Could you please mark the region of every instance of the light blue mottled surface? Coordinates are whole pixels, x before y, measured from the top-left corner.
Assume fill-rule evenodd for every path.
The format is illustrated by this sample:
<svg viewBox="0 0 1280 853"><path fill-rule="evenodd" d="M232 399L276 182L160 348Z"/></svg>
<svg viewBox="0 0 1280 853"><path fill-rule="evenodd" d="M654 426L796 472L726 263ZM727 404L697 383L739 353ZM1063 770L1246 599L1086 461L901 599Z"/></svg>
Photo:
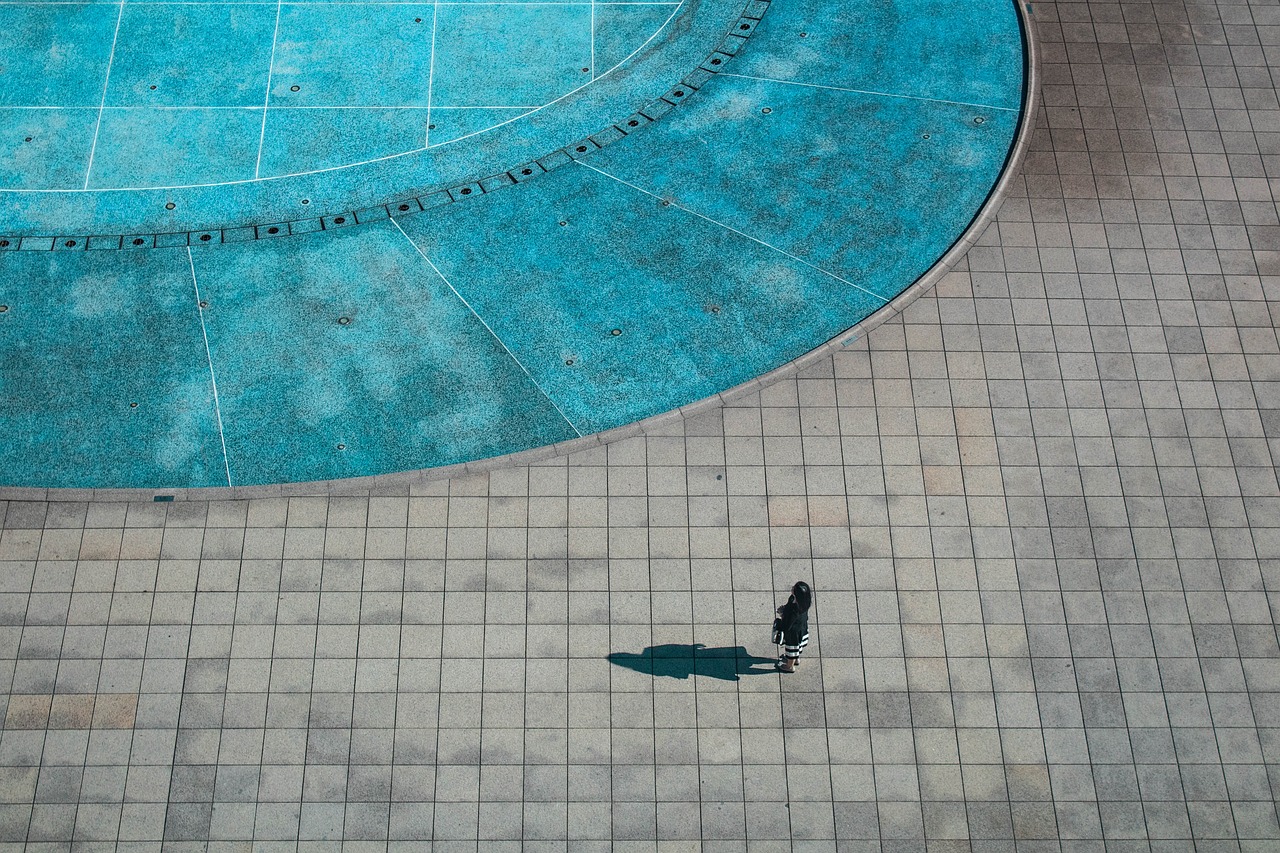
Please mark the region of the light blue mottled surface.
<svg viewBox="0 0 1280 853"><path fill-rule="evenodd" d="M475 205L458 205L439 217L409 217L402 223L407 233L520 360L582 433L595 432L666 411L754 377L762 364L782 364L848 327L848 318L864 316L883 303L876 297L724 228L620 184L583 165L563 168L516 192L496 194ZM482 239L459 240L456 235L483 231Z"/></svg>
<svg viewBox="0 0 1280 853"><path fill-rule="evenodd" d="M129 3L123 7L113 49L105 102L106 106L149 107L262 107L276 30L276 9L267 4L195 4Z"/></svg>
<svg viewBox="0 0 1280 853"><path fill-rule="evenodd" d="M90 267L82 254L47 252L9 253L0 262L0 303L9 307L0 316L0 475L6 485L83 487L103 485L141 487L215 486L226 482L209 370L186 252L147 252L96 255Z"/></svg>
<svg viewBox="0 0 1280 853"><path fill-rule="evenodd" d="M685 0L677 17L649 39L632 45L635 52L622 66L557 99L551 106L504 124L461 145L446 144L390 155L373 111L374 123L358 130L350 120L334 131L350 135L338 145L320 144L314 148L328 160L306 169L307 149L278 136L293 131L275 126L261 130L263 157L275 169L304 169L283 177L279 171L258 171L261 180L240 178L247 170L238 166L234 183L121 191L106 189L44 191L0 187L0 234L59 235L162 233L316 218L428 193L505 171L573 143L627 117L661 95L708 56L743 9L743 0ZM297 101L302 106L357 108L404 105L371 103L373 93L360 75L382 80L388 91L416 99L420 84L434 80L428 57L416 52L406 68L389 65L381 55L369 58L369 68L334 67L341 55L352 59L376 49L362 33L339 30L319 31L308 38L338 42L316 46L316 65L301 56L286 63L289 45L277 45L280 76L271 76L271 112ZM424 13L403 17L404 4L333 4L285 4L280 8L283 27L286 9L297 9L337 25L338 15L324 12L332 5L367 8L371 26L390 39L388 51L423 42L414 34L430 20ZM544 66L538 40L528 39L501 60L514 76L526 65ZM27 50L51 36L36 34L15 41L14 51ZM175 167L174 186L182 181L183 164L163 161L146 167L159 172L167 164ZM114 156L92 145L79 159L85 170L89 159ZM337 155L357 157L356 165L332 168ZM49 96L68 98L66 85L58 82ZM9 67L24 69L38 64L23 56ZM101 90L101 76L96 86L76 83L85 92ZM107 4L93 4L101 15L115 10ZM570 4L539 4L538 9L562 9ZM68 78L62 63L46 63ZM109 18L105 37L109 40L115 18ZM364 20L349 11L344 21ZM509 4L512 13L528 4ZM361 154L366 139L370 150Z"/></svg>
<svg viewBox="0 0 1280 853"><path fill-rule="evenodd" d="M428 141L430 145L439 145L482 132L494 126L520 117L529 111L523 108L441 108L432 109Z"/></svg>
<svg viewBox="0 0 1280 853"><path fill-rule="evenodd" d="M118 7L104 4L4 4L0 5L0 98L0 107L99 107L118 15Z"/></svg>
<svg viewBox="0 0 1280 853"><path fill-rule="evenodd" d="M89 174L89 187L146 187L171 182L199 184L252 179L262 122L261 111L249 109L168 109L124 108L103 112L97 135L97 144L105 152L128 152L128 156L95 156Z"/></svg>
<svg viewBox="0 0 1280 853"><path fill-rule="evenodd" d="M695 101L648 131L655 140L637 137L600 151L589 163L620 179L736 229L889 299L925 272L942 255L977 212L1002 166L1018 119L1017 112L975 109L948 103L876 96L723 76L711 82ZM734 128L733 134L718 135L726 125Z"/></svg>
<svg viewBox="0 0 1280 853"><path fill-rule="evenodd" d="M461 4L438 7L432 75L440 75L433 87L433 102L443 106L471 107L540 106L592 80L592 10L590 5L550 4L546 6Z"/></svg>
<svg viewBox="0 0 1280 853"><path fill-rule="evenodd" d="M427 106L430 76L432 3L385 5L331 3L326 4L282 6L270 88L271 106L317 107L346 106ZM372 134L377 126L369 126L364 131Z"/></svg>
<svg viewBox="0 0 1280 853"><path fill-rule="evenodd" d="M1003 0L893 0L877 2L834 3L821 0L777 0L761 24L749 50L729 69L731 73L922 99L946 100L1018 110L1022 101L1023 52L1014 4Z"/></svg>
<svg viewBox="0 0 1280 853"><path fill-rule="evenodd" d="M12 187L49 187L75 190L83 185L85 175L84 164L92 145L97 126L98 110L91 108L44 108L10 109L0 108L0 182Z"/></svg>
<svg viewBox="0 0 1280 853"><path fill-rule="evenodd" d="M275 108L267 113L258 168L260 175L266 177L294 174L313 169L335 168L358 161L392 156L425 144L429 113L425 108L371 108ZM378 129L376 133L369 133L370 127Z"/></svg>
<svg viewBox="0 0 1280 853"><path fill-rule="evenodd" d="M1022 82L1020 26L1008 2L981 0L962 14L941 4L775 0L757 31L722 72L659 122L535 180L423 213L297 237L175 249L87 252L78 240L10 241L0 260L0 415L4 482L23 485L176 487L328 479L430 467L518 451L624 424L696 401L783 365L866 318L925 273L967 227L999 177L1018 125ZM636 95L694 67L725 32L727 6L691 3L663 27L671 5L596 8L561 3L524 11L524 29L549 28L545 43L564 43L549 66L472 68L475 88L441 89L448 101L416 105L417 79L393 60L433 9L425 4L282 7L281 24L320 32L367 15L387 53L362 60L358 41L309 49L302 34L275 60L271 98L299 102L262 115L260 108L146 110L61 110L0 110L0 174L14 185L35 180L71 187L77 176L59 157L88 143L143 153L131 166L95 159L92 184L228 179L252 167L265 176L390 154L430 136L432 159L392 159L296 181L317 215L376 196L394 197L449 174L481 177L490 164L555 140L572 141ZM0 195L10 221L112 222L135 234L166 220L144 209L164 197L194 198L175 192ZM449 6L458 44L482 57L477 31L495 32L494 55L521 56L509 20L480 4ZM593 75L589 48L595 33L596 68L617 59L659 26L663 35L617 69L549 108L467 102L478 92L536 100ZM256 190L270 181L204 188L199 204L272 216L286 211ZM44 58L13 65L36 100L41 74L103 86L88 48L82 70ZM161 62L136 73L124 90L179 99L182 86ZM242 77L225 67L215 78L231 105ZM202 9L189 17L198 30L229 10ZM97 19L76 5L77 27L92 29ZM257 13L245 15L245 33L261 31ZM326 76L308 58L342 66ZM152 23L167 33L178 16Z"/></svg>
<svg viewBox="0 0 1280 853"><path fill-rule="evenodd" d="M231 477L239 485L296 479L300 470L309 478L332 478L418 467L424 457L445 464L500 454L521 443L548 444L577 435L483 324L454 294L393 223L381 223L370 227L260 244L192 251L217 383Z"/></svg>
<svg viewBox="0 0 1280 853"><path fill-rule="evenodd" d="M689 0L685 25L660 33L679 4L640 6L582 2L424 3L271 3L0 4L0 128L33 122L21 114L33 107L86 108L73 132L54 154L24 136L52 136L57 125L50 116L38 132L0 139L0 151L31 145L35 154L0 172L0 234L30 235L152 233L250 225L345 212L505 171L607 127L657 97L711 51L741 8L742 0ZM468 119L467 135L511 120L564 98L555 117L503 129L479 144L430 150L462 133L427 138L432 108L484 107ZM619 73L608 73L651 41L664 47Z"/></svg>
<svg viewBox="0 0 1280 853"><path fill-rule="evenodd" d="M597 75L622 63L631 53L644 44L651 34L657 33L678 8L678 4L655 3L647 4L613 4L601 3L594 6L594 60Z"/></svg>

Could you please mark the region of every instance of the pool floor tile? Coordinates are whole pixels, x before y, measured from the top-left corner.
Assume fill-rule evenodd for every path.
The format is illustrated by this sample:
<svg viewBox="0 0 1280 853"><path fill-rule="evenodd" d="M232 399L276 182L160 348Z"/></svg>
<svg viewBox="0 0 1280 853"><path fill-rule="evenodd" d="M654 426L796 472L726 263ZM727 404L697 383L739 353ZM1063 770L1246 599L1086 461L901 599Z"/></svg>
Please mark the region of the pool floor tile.
<svg viewBox="0 0 1280 853"><path fill-rule="evenodd" d="M0 106L99 107L110 60L113 37L120 8L116 5L93 3L46 4L0 3L0 68L4 68L4 81L0 88ZM36 46L48 46L43 50L32 48Z"/></svg>
<svg viewBox="0 0 1280 853"><path fill-rule="evenodd" d="M89 176L89 185L94 188L124 188L218 183L249 180L254 176L262 123L262 109L164 108L137 107L103 110Z"/></svg>
<svg viewBox="0 0 1280 853"><path fill-rule="evenodd" d="M1020 27L1013 4L999 0L978 0L963 5L942 0L883 0L844 7L812 0L775 0L753 36L751 47L729 71L734 74L773 80L879 93L899 97L947 101L1018 110L1018 82L1023 74L1023 51L1018 34Z"/></svg>
<svg viewBox="0 0 1280 853"><path fill-rule="evenodd" d="M592 21L590 5L489 5L465 4L440 6L436 22L435 55L432 67L432 105L460 107L507 107L540 106L591 81Z"/></svg>
<svg viewBox="0 0 1280 853"><path fill-rule="evenodd" d="M390 157L423 148L426 141L430 112L424 108L376 108L310 109L273 108L267 112L258 171L262 177L286 175L339 167L363 160Z"/></svg>
<svg viewBox="0 0 1280 853"><path fill-rule="evenodd" d="M96 470L107 464L117 485L144 488L188 484L217 485L226 481L212 388L186 252L157 251L137 254L20 253L5 257L0 301L9 307L0 317L0 426L10 439L0 444L0 463L10 483L56 482L63 487L87 486Z"/></svg>
<svg viewBox="0 0 1280 853"><path fill-rule="evenodd" d="M336 4L286 4L281 7L277 43L272 70L270 106L290 107L428 107L432 70L432 5L407 3L388 5ZM346 34L341 40L331 37L334 32Z"/></svg>
<svg viewBox="0 0 1280 853"><path fill-rule="evenodd" d="M609 147L586 162L613 177L823 269L890 300L905 281L915 281L941 257L968 224L1000 174L1017 128L1017 113L721 76L707 84L696 99L640 136ZM711 146L702 141L727 124L735 129ZM802 138L788 132L793 125L816 129ZM639 142L646 151L632 152Z"/></svg>
<svg viewBox="0 0 1280 853"><path fill-rule="evenodd" d="M597 3L594 8L593 41L594 72L596 76L603 75L625 61L633 52L643 49L648 39L670 21L679 8L679 4L665 4L661 3L630 5Z"/></svg>
<svg viewBox="0 0 1280 853"><path fill-rule="evenodd" d="M65 108L21 109L0 107L0 187L17 189L43 187L78 189L83 187L98 121L99 111L95 108L69 109Z"/></svg>
<svg viewBox="0 0 1280 853"><path fill-rule="evenodd" d="M393 223L243 248L228 246L193 251L214 368L217 374L232 481L238 484L325 479L448 464L505 453L523 446L531 433L544 445L577 435L503 347L440 279Z"/></svg>
<svg viewBox="0 0 1280 853"><path fill-rule="evenodd" d="M496 193L473 205L461 205L433 217L408 217L404 229L583 433L596 432L690 403L804 353L815 339L831 338L884 304L883 300L789 257L599 174L586 166L571 165L526 186L527 193ZM484 228L485 242L456 238ZM808 329L813 339L797 339L798 329Z"/></svg>
<svg viewBox="0 0 1280 853"><path fill-rule="evenodd" d="M277 12L269 4L185 4L148 3L125 7L120 20L105 100L108 106L261 107L265 106Z"/></svg>

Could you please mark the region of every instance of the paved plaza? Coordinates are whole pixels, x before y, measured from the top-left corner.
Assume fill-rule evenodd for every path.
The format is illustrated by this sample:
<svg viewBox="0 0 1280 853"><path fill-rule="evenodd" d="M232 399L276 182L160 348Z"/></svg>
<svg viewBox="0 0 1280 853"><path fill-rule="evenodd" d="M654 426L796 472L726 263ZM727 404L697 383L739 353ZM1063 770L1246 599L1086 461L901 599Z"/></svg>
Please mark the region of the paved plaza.
<svg viewBox="0 0 1280 853"><path fill-rule="evenodd" d="M1032 147L994 222L940 284L865 337L759 392L636 437L523 465L357 493L170 502L83 501L66 492L0 491L0 713L0 849L19 851L651 851L655 853L1274 852L1280 850L1280 658L1276 622L1280 606L1280 217L1279 7L1270 3L1035 2L1043 87ZM796 579L814 584L813 640L795 675L774 672L771 613Z"/></svg>

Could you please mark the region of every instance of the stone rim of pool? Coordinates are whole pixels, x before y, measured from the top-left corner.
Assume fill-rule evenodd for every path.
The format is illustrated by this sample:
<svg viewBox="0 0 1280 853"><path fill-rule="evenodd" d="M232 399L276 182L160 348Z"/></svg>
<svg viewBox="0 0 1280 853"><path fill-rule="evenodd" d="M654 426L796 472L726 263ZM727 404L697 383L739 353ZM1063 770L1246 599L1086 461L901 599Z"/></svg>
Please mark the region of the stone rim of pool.
<svg viewBox="0 0 1280 853"><path fill-rule="evenodd" d="M997 208L1008 191L1029 144L1036 104L1039 60L1029 16L1021 4L1014 4L1022 45L1022 88L1016 128L997 178L962 231L920 276L896 293L880 299L883 305L835 336L825 335L803 354L760 371L755 378L729 384L724 390L702 395L665 412L639 418L630 422L553 443L540 443L509 452L482 456L433 467L387 471L337 479L274 480L261 485L142 486L125 488L82 486L68 488L29 486L0 487L0 496L82 499L90 495L96 499L197 499L213 497L250 497L285 494L336 493L403 484L532 461L553 455L593 447L619 438L648 432L762 387L797 370L859 337L898 313L907 303L932 286L969 248L994 217ZM422 253L421 245L406 233L405 237ZM584 168L613 177L604 171L588 165ZM605 333L622 336L622 329L616 328ZM0 291L0 303L8 301ZM673 202L663 198L663 207ZM974 122L986 121L979 115Z"/></svg>

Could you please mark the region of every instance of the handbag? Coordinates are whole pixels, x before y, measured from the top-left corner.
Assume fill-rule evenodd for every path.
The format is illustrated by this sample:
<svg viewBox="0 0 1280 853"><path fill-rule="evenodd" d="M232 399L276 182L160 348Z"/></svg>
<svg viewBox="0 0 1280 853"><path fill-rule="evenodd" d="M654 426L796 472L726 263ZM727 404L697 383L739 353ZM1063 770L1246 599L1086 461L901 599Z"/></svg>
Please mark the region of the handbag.
<svg viewBox="0 0 1280 853"><path fill-rule="evenodd" d="M783 638L782 621L780 617L775 617L772 628L772 642L776 645L781 645L783 642Z"/></svg>

